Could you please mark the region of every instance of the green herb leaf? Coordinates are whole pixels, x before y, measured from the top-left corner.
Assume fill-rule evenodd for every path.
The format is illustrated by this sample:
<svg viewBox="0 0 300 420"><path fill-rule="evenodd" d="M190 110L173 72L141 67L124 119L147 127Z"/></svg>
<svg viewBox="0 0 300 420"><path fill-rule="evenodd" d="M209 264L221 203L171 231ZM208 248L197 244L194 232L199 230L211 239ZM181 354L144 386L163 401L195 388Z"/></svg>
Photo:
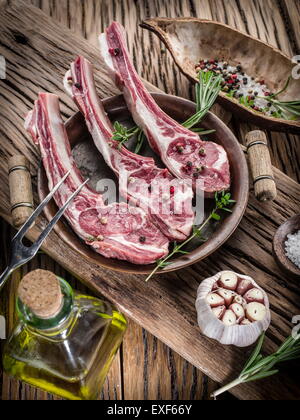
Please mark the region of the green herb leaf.
<svg viewBox="0 0 300 420"><path fill-rule="evenodd" d="M273 376L279 372L279 370L272 370L274 371L263 372L265 373L260 373L251 377L243 382L247 383L255 381L260 380Z"/></svg>
<svg viewBox="0 0 300 420"><path fill-rule="evenodd" d="M242 372L242 374L250 368L251 368L255 361L257 361L257 359L261 351L265 338L265 333L263 333L260 338L254 351L250 358L246 364Z"/></svg>
<svg viewBox="0 0 300 420"><path fill-rule="evenodd" d="M221 219L221 217L216 213L212 213L211 216L211 218L217 221L220 221Z"/></svg>

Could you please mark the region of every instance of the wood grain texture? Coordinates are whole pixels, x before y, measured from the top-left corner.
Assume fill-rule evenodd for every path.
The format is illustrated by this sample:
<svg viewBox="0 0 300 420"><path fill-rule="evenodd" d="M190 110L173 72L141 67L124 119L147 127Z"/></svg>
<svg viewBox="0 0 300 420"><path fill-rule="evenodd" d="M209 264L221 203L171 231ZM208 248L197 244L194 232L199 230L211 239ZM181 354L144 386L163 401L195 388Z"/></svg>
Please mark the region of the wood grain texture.
<svg viewBox="0 0 300 420"><path fill-rule="evenodd" d="M122 308L134 319L214 379L223 382L236 375L245 359L245 351L222 347L200 336L196 323L194 303L197 286L201 280L220 269L231 268L254 277L269 292L273 314L273 323L268 335L266 350L270 350L291 331L291 317L299 312L298 300L299 286L280 273L272 257L271 248L272 236L279 224L299 209L299 199L300 187L279 171L275 171L279 192L278 199L271 205L258 205L252 195L247 213L240 228L226 246L211 258L182 272L161 277L146 287L141 276L124 276L98 269L93 262L82 262L76 274L89 284L115 302L119 301L122 293ZM2 132L1 157L8 156L21 149L37 167L38 163L38 152L23 136L22 117L31 106L38 90L43 89L60 92L61 86L59 77L67 67L70 58L77 53L83 53L96 63L96 49L63 29L52 24L44 15L33 9L26 13L25 9L20 7L21 2L9 2L13 5L0 15L1 39L0 44L1 54L8 56L8 81L1 82L1 95L7 106L1 108ZM111 6L110 12L103 17L102 24L119 10L122 16L129 16L122 12L122 5L130 3L130 16L136 15L138 20L157 15L187 15L199 13L200 17L212 17L237 26L244 26L246 31L254 31L259 16L268 16L274 29L280 29L280 45L283 49L291 47L284 20L272 1L264 1L263 6L257 1L240 1L169 2L165 1L109 2ZM192 93L185 79L177 74L168 54L161 54L161 43L138 29L131 46L139 72L168 92L188 96ZM250 384L233 390L236 396L246 399L299 399L299 383L295 373L286 374L264 382L263 388L260 384ZM271 139L274 162L297 180L299 176L295 162L299 147L298 138L284 139L284 144L291 144L292 155L282 152L282 137L276 141L271 134ZM75 252L66 248L54 233L44 246L48 253L70 271L74 271L74 263L77 259ZM0 191L1 214L9 221L7 188ZM101 95L113 94L104 76L97 80ZM233 126L244 140L246 127L233 120ZM31 240L35 238L45 223L42 219L30 234ZM73 108L68 100L64 98L64 113L69 116ZM262 32L259 25L259 36L275 38L270 30ZM5 159L0 162L1 177L5 180ZM32 83L31 69L39 70ZM86 8L91 2L77 2ZM77 6L73 0L70 12ZM126 22L127 29L132 33L132 20L130 28ZM99 19L94 12L92 22ZM280 387L283 380L286 386L284 390ZM59 7L64 7L64 2L59 2ZM126 283L126 295L122 292ZM145 36L149 36L149 41L145 41Z"/></svg>

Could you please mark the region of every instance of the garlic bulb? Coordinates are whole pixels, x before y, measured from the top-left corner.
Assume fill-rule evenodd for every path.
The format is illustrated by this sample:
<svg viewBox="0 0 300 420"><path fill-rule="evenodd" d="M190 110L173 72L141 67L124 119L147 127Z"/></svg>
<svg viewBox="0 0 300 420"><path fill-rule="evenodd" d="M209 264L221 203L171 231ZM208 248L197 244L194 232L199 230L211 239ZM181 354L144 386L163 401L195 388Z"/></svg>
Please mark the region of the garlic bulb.
<svg viewBox="0 0 300 420"><path fill-rule="evenodd" d="M225 345L234 345L238 347L246 347L255 343L262 333L268 329L271 321L271 317L268 297L264 290L258 286L256 282L251 278L247 276L240 275L230 271L223 271L210 278L203 281L198 289L196 304L198 316L198 323L202 333L208 337L216 340Z"/></svg>

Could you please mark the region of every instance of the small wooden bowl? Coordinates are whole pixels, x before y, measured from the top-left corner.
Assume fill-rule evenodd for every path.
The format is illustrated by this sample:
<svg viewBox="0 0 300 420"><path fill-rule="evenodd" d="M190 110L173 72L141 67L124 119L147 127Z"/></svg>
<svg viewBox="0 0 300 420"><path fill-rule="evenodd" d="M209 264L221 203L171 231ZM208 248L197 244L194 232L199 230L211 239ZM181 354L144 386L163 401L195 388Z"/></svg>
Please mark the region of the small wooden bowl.
<svg viewBox="0 0 300 420"><path fill-rule="evenodd" d="M217 130L209 139L222 145L227 152L230 161L232 178L231 191L233 198L236 202L232 213L219 225L210 227L206 234L209 239L204 244L198 243L194 244L189 255L178 257L173 260L173 264L165 269L164 272L175 271L191 265L209 256L227 241L237 228L244 214L248 203L249 187L249 177L247 163L240 145L231 130L217 117L210 112L201 124L203 128ZM87 129L84 119L81 114L77 113L66 123L66 127L77 166L92 180L91 186L93 189L100 179L115 179L113 172L108 168L102 157L94 146L93 141ZM95 252L78 238L66 222L62 220L55 226L55 231L65 242L69 246L75 249L92 263L117 271L141 274L149 274L155 266L141 266L122 261L106 258ZM153 94L154 98L163 110L176 120L182 122L195 113L195 104L184 99L164 94ZM130 114L122 96L118 96L103 101L104 106L111 120L120 122L129 126L133 124ZM49 192L48 182L44 168L42 166L39 171L38 188L40 200L44 199ZM49 221L58 211L53 199L46 208L44 214ZM156 158L157 164L161 166L147 142L140 154ZM206 213L212 210L212 200L205 200ZM94 170L86 171L87 161Z"/></svg>
<svg viewBox="0 0 300 420"><path fill-rule="evenodd" d="M289 234L293 234L300 230L300 215L296 215L285 222L277 231L274 238L273 243L273 252L276 260L279 265L283 270L285 272L294 277L300 277L300 270L286 255L285 247L285 243Z"/></svg>
<svg viewBox="0 0 300 420"><path fill-rule="evenodd" d="M187 76L192 82L197 82L195 66L201 59L210 59L221 58L233 65L241 64L245 72L251 76L263 79L272 91L279 92L284 86L296 65L290 58L277 49L259 40L219 22L195 18L156 18L144 21L141 26L155 33L164 43L172 55L181 72ZM236 99L228 97L225 93L221 92L219 96L219 103L231 112L250 123L257 125L265 129L300 133L300 120L292 121L267 116L240 104ZM300 80L292 79L288 88L279 98L283 101L300 100Z"/></svg>

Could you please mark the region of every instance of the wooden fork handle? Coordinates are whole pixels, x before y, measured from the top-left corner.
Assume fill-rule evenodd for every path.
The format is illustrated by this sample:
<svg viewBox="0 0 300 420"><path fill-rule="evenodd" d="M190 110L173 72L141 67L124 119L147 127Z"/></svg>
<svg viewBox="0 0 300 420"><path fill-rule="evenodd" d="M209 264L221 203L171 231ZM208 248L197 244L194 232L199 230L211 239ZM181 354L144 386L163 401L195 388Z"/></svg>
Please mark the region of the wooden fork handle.
<svg viewBox="0 0 300 420"><path fill-rule="evenodd" d="M267 137L263 131L256 130L248 133L246 137L247 151L249 158L250 168L252 173L255 196L260 201L273 201L277 196L277 189L272 166Z"/></svg>
<svg viewBox="0 0 300 420"><path fill-rule="evenodd" d="M21 155L15 155L8 160L9 182L10 195L11 213L14 227L19 228L24 224L33 212L34 207L33 202L33 196L30 169L30 163L27 158Z"/></svg>

